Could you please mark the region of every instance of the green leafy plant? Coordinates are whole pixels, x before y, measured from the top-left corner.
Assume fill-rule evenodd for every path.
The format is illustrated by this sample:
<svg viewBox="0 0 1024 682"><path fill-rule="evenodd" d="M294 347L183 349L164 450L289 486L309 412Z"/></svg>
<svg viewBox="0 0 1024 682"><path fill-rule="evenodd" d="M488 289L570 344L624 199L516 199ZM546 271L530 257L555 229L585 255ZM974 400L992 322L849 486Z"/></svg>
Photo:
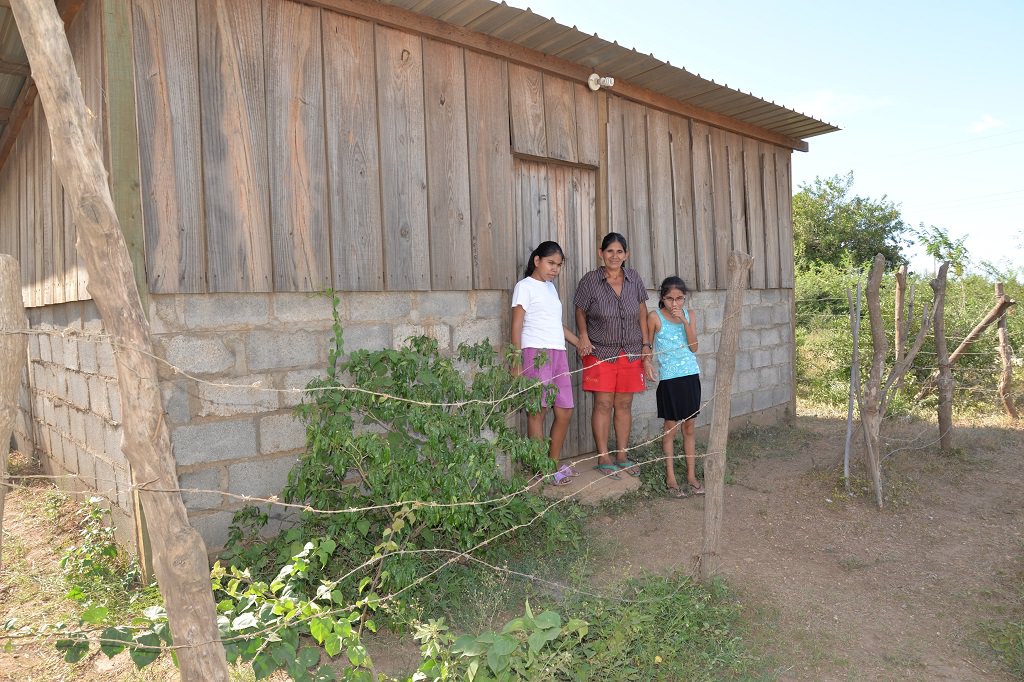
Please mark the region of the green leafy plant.
<svg viewBox="0 0 1024 682"><path fill-rule="evenodd" d="M335 317L326 378L313 380L307 387L309 398L296 411L307 427L307 450L291 473L281 497L288 502L308 505L289 528L270 541L262 540L269 514L253 507L236 515L224 560L259 575L273 570L313 538L330 538L339 547L328 563L309 572L310 585L342 575L341 586L347 590L369 578L369 590L413 596L418 580L472 547L487 549L512 540L511 529L530 526L530 533L555 543L576 542L580 535L577 517L566 504L550 510L548 501L525 491L527 475L551 470L545 443L526 438L508 418L519 411L539 409L542 387L530 378L512 376L507 361L486 341L460 346L453 358L441 353L434 338L414 337L401 349L358 350L345 357L342 327L335 298ZM380 541L387 549L374 559ZM388 616L401 615L400 604Z"/></svg>

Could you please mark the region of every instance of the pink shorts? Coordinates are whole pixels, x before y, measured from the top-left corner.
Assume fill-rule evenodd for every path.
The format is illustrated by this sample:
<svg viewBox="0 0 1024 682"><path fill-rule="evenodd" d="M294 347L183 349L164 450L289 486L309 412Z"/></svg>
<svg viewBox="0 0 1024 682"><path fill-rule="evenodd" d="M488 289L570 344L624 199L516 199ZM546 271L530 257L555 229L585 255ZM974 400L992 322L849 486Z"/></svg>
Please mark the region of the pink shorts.
<svg viewBox="0 0 1024 682"><path fill-rule="evenodd" d="M523 375L539 380L543 384L553 386L558 390L554 400L554 407L572 409L574 404L567 352L563 349L545 349L523 348ZM535 359L542 351L546 356L548 361L539 367L535 367ZM542 398L542 405L548 408L547 394Z"/></svg>
<svg viewBox="0 0 1024 682"><path fill-rule="evenodd" d="M645 390L644 376L641 357L631 361L626 353L622 352L618 357L601 362L596 356L591 355L583 357L583 387L584 391L615 393L639 393Z"/></svg>

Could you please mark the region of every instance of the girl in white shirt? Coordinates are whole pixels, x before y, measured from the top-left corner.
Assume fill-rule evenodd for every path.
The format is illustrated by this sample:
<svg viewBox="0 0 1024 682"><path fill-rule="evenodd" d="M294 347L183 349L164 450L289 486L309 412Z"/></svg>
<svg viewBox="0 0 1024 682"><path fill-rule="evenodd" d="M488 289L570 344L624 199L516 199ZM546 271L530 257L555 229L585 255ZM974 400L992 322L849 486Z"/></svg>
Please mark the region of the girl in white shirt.
<svg viewBox="0 0 1024 682"><path fill-rule="evenodd" d="M574 405L565 341L577 346L580 340L562 323L562 306L554 281L558 276L564 260L564 253L556 241L544 241L532 252L522 280L515 285L512 297L512 344L522 352L522 365L513 365L513 373L534 378L553 388L545 391L541 411L528 415L528 437L539 440L544 439L543 428L547 408L553 405L554 410L549 455L557 467ZM560 468L553 478L556 485L566 485L576 472L567 465ZM542 352L546 358L543 364L537 368L536 358Z"/></svg>

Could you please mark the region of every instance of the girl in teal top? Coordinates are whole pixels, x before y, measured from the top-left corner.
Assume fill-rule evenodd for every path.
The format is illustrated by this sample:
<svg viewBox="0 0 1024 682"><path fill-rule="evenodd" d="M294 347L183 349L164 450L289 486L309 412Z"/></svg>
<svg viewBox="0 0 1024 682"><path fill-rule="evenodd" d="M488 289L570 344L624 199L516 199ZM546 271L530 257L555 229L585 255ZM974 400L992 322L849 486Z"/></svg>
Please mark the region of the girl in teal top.
<svg viewBox="0 0 1024 682"><path fill-rule="evenodd" d="M658 308L649 314L648 327L653 337L653 357L657 364L659 381L656 393L658 416L664 420L662 444L666 468L666 484L673 497L686 498L689 494L704 495L704 489L695 474L695 449L694 420L699 412L701 400L701 388L698 365L695 354L698 347L696 328L692 313L686 305L689 292L681 277L671 276L662 281ZM681 426L687 469L688 493L677 484L674 473L674 438L677 426ZM649 375L653 375L653 360L649 357L644 359Z"/></svg>

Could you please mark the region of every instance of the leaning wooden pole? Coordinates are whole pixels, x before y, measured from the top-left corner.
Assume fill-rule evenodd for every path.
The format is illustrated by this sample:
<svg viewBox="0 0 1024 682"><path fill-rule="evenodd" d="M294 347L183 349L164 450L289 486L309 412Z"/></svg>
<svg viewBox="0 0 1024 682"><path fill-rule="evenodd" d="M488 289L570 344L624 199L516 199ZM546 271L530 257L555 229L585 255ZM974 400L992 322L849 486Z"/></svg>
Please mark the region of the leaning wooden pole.
<svg viewBox="0 0 1024 682"><path fill-rule="evenodd" d="M4 509L7 490L9 445L17 413L17 395L26 359L26 339L27 323L21 293L20 270L17 260L10 255L0 254L0 557L2 557Z"/></svg>
<svg viewBox="0 0 1024 682"><path fill-rule="evenodd" d="M1008 415L1015 420L1019 418L1011 392L1013 370L1011 349L1009 340L1007 320L1005 312L999 319L997 327L997 333L1000 357L1002 362L1002 370L998 390L1000 399ZM995 284L995 291L997 300L1005 297L1003 282Z"/></svg>
<svg viewBox="0 0 1024 682"><path fill-rule="evenodd" d="M698 577L703 582L708 582L719 573L720 561L719 549L722 521L724 497L724 483L729 423L731 412L731 392L736 361L742 311L743 295L747 280L747 274L752 264L752 258L744 252L732 251L728 259L728 286L719 345L716 357L715 388L710 436L704 466L705 487L704 536L698 567Z"/></svg>
<svg viewBox="0 0 1024 682"><path fill-rule="evenodd" d="M123 451L141 485L140 495L152 541L155 573L165 602L183 681L226 682L229 677L223 646L219 637L205 545L199 533L190 526L182 499L177 490L176 468L164 419L148 322L143 312L131 262L110 195L102 157L88 121L89 116L63 26L54 3L35 0L10 0L50 130L55 167L61 180L78 229L78 250L90 275L89 289L111 338L116 361L123 416Z"/></svg>
<svg viewBox="0 0 1024 682"><path fill-rule="evenodd" d="M954 386L944 328L946 287L949 262L944 262L939 269L937 276L930 284L934 293L934 322L933 333L937 351L938 373L937 381L939 398L937 412L940 450L947 452L952 451L952 420L953 386Z"/></svg>
<svg viewBox="0 0 1024 682"><path fill-rule="evenodd" d="M882 254L876 254L870 271L865 295L868 307L870 328L872 340L872 358L867 385L864 387L860 410L867 457L867 466L875 492L876 502L880 509L883 504L883 491L882 487L880 445L879 435L883 413L884 391L882 384L888 347L880 301L880 290L886 260Z"/></svg>

